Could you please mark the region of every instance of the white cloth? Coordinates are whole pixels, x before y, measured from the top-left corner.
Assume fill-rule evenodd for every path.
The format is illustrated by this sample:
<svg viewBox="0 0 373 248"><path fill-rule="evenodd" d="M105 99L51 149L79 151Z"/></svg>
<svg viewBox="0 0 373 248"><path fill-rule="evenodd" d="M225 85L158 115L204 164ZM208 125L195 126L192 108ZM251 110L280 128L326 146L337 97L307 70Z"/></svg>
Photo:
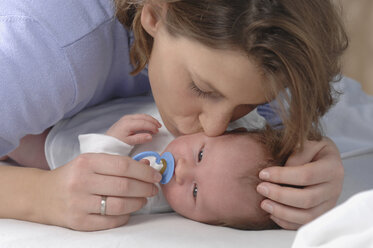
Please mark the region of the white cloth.
<svg viewBox="0 0 373 248"><path fill-rule="evenodd" d="M323 215L322 217L315 220L300 229L297 234L294 242L292 248L364 248L369 248L373 247L373 190L369 190L355 195L341 205Z"/></svg>
<svg viewBox="0 0 373 248"><path fill-rule="evenodd" d="M87 153L104 153L114 155L126 156L130 153L133 148L133 146L125 143L114 137L108 135L102 134L98 134L92 133L94 134L82 134L78 136L80 147L80 154Z"/></svg>
<svg viewBox="0 0 373 248"><path fill-rule="evenodd" d="M47 137L45 147L45 152L48 163L51 169L54 169L69 162L79 154L81 147L82 152L107 153L131 157L136 154L145 151L153 151L161 153L165 148L174 138L163 125L157 134L153 136L152 142L140 145L132 146L126 144L110 136L103 135L107 129L124 115L138 113L147 113L162 122L152 97L146 97L139 97L113 100L107 103L90 108L79 113L73 117L62 121L53 127ZM137 214L160 213L172 211L160 189L156 196L149 198L147 204L140 210L134 213ZM86 134L91 133L88 135L77 137L81 134ZM82 142L80 145L79 138Z"/></svg>

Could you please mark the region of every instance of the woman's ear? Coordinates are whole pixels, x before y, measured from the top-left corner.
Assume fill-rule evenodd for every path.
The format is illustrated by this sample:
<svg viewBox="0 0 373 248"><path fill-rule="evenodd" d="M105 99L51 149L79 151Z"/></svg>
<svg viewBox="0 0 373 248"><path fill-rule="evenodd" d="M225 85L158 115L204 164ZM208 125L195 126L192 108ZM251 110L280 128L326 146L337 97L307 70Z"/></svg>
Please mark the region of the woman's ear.
<svg viewBox="0 0 373 248"><path fill-rule="evenodd" d="M158 7L157 7L152 4L148 3L143 6L141 14L141 23L143 27L148 34L154 38L155 35L158 30L161 19L160 15L161 11L157 14Z"/></svg>

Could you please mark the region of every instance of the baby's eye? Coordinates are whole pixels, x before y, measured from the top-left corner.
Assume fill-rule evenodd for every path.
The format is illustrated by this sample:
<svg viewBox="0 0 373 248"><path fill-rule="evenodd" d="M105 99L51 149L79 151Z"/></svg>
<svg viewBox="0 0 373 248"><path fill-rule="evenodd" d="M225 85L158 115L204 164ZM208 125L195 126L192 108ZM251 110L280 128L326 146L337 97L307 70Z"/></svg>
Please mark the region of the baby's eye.
<svg viewBox="0 0 373 248"><path fill-rule="evenodd" d="M199 163L202 159L203 157L203 153L204 151L205 150L201 149L198 154L198 161Z"/></svg>
<svg viewBox="0 0 373 248"><path fill-rule="evenodd" d="M196 198L197 197L198 189L197 185L195 183L193 190L193 192L192 193L194 198Z"/></svg>

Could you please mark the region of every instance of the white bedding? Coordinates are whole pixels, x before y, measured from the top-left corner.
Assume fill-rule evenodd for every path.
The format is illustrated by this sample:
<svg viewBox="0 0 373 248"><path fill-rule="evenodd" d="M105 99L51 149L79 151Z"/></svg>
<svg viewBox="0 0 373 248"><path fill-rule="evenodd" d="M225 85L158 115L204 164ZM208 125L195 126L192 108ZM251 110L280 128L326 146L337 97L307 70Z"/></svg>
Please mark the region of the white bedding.
<svg viewBox="0 0 373 248"><path fill-rule="evenodd" d="M373 214L372 210L373 202L373 190L369 190L355 195L348 200L331 211L300 229L296 236L295 240L293 244L293 248L308 248L315 247L331 248L335 247L342 248L359 247L357 248L373 247Z"/></svg>
<svg viewBox="0 0 373 248"><path fill-rule="evenodd" d="M70 247L74 248L95 247L193 247L223 247L290 248L297 232L281 230L259 231L243 231L201 224L181 217L174 213L167 214L141 215L131 217L130 222L125 226L110 230L95 232L80 232L58 227L7 219L0 220L0 247ZM344 78L339 86L349 91L345 94L346 98L338 104L330 115L325 118L327 132L336 142L342 153L345 170L345 179L342 194L338 203L343 202L355 193L373 188L373 98L363 95L355 81ZM350 107L342 102L352 100ZM356 95L348 96L349 92ZM338 120L342 116L343 120Z"/></svg>

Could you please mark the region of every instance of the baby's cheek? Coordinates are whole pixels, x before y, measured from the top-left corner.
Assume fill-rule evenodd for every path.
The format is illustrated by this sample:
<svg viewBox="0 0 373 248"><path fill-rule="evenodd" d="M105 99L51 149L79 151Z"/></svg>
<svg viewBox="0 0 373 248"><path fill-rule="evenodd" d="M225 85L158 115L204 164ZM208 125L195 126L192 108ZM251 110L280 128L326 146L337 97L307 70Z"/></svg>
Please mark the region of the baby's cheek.
<svg viewBox="0 0 373 248"><path fill-rule="evenodd" d="M160 184L161 189L164 196L167 201L170 205L172 207L171 205L172 201L172 195L171 197L172 193L171 194L172 190L172 187L170 187L171 183L167 183L169 184Z"/></svg>
<svg viewBox="0 0 373 248"><path fill-rule="evenodd" d="M162 192L165 198L172 209L180 214L182 214L183 210L182 205L184 205L183 199L180 196L182 195L177 192L177 187L174 187L177 185L173 185L170 183L162 185L161 186Z"/></svg>

